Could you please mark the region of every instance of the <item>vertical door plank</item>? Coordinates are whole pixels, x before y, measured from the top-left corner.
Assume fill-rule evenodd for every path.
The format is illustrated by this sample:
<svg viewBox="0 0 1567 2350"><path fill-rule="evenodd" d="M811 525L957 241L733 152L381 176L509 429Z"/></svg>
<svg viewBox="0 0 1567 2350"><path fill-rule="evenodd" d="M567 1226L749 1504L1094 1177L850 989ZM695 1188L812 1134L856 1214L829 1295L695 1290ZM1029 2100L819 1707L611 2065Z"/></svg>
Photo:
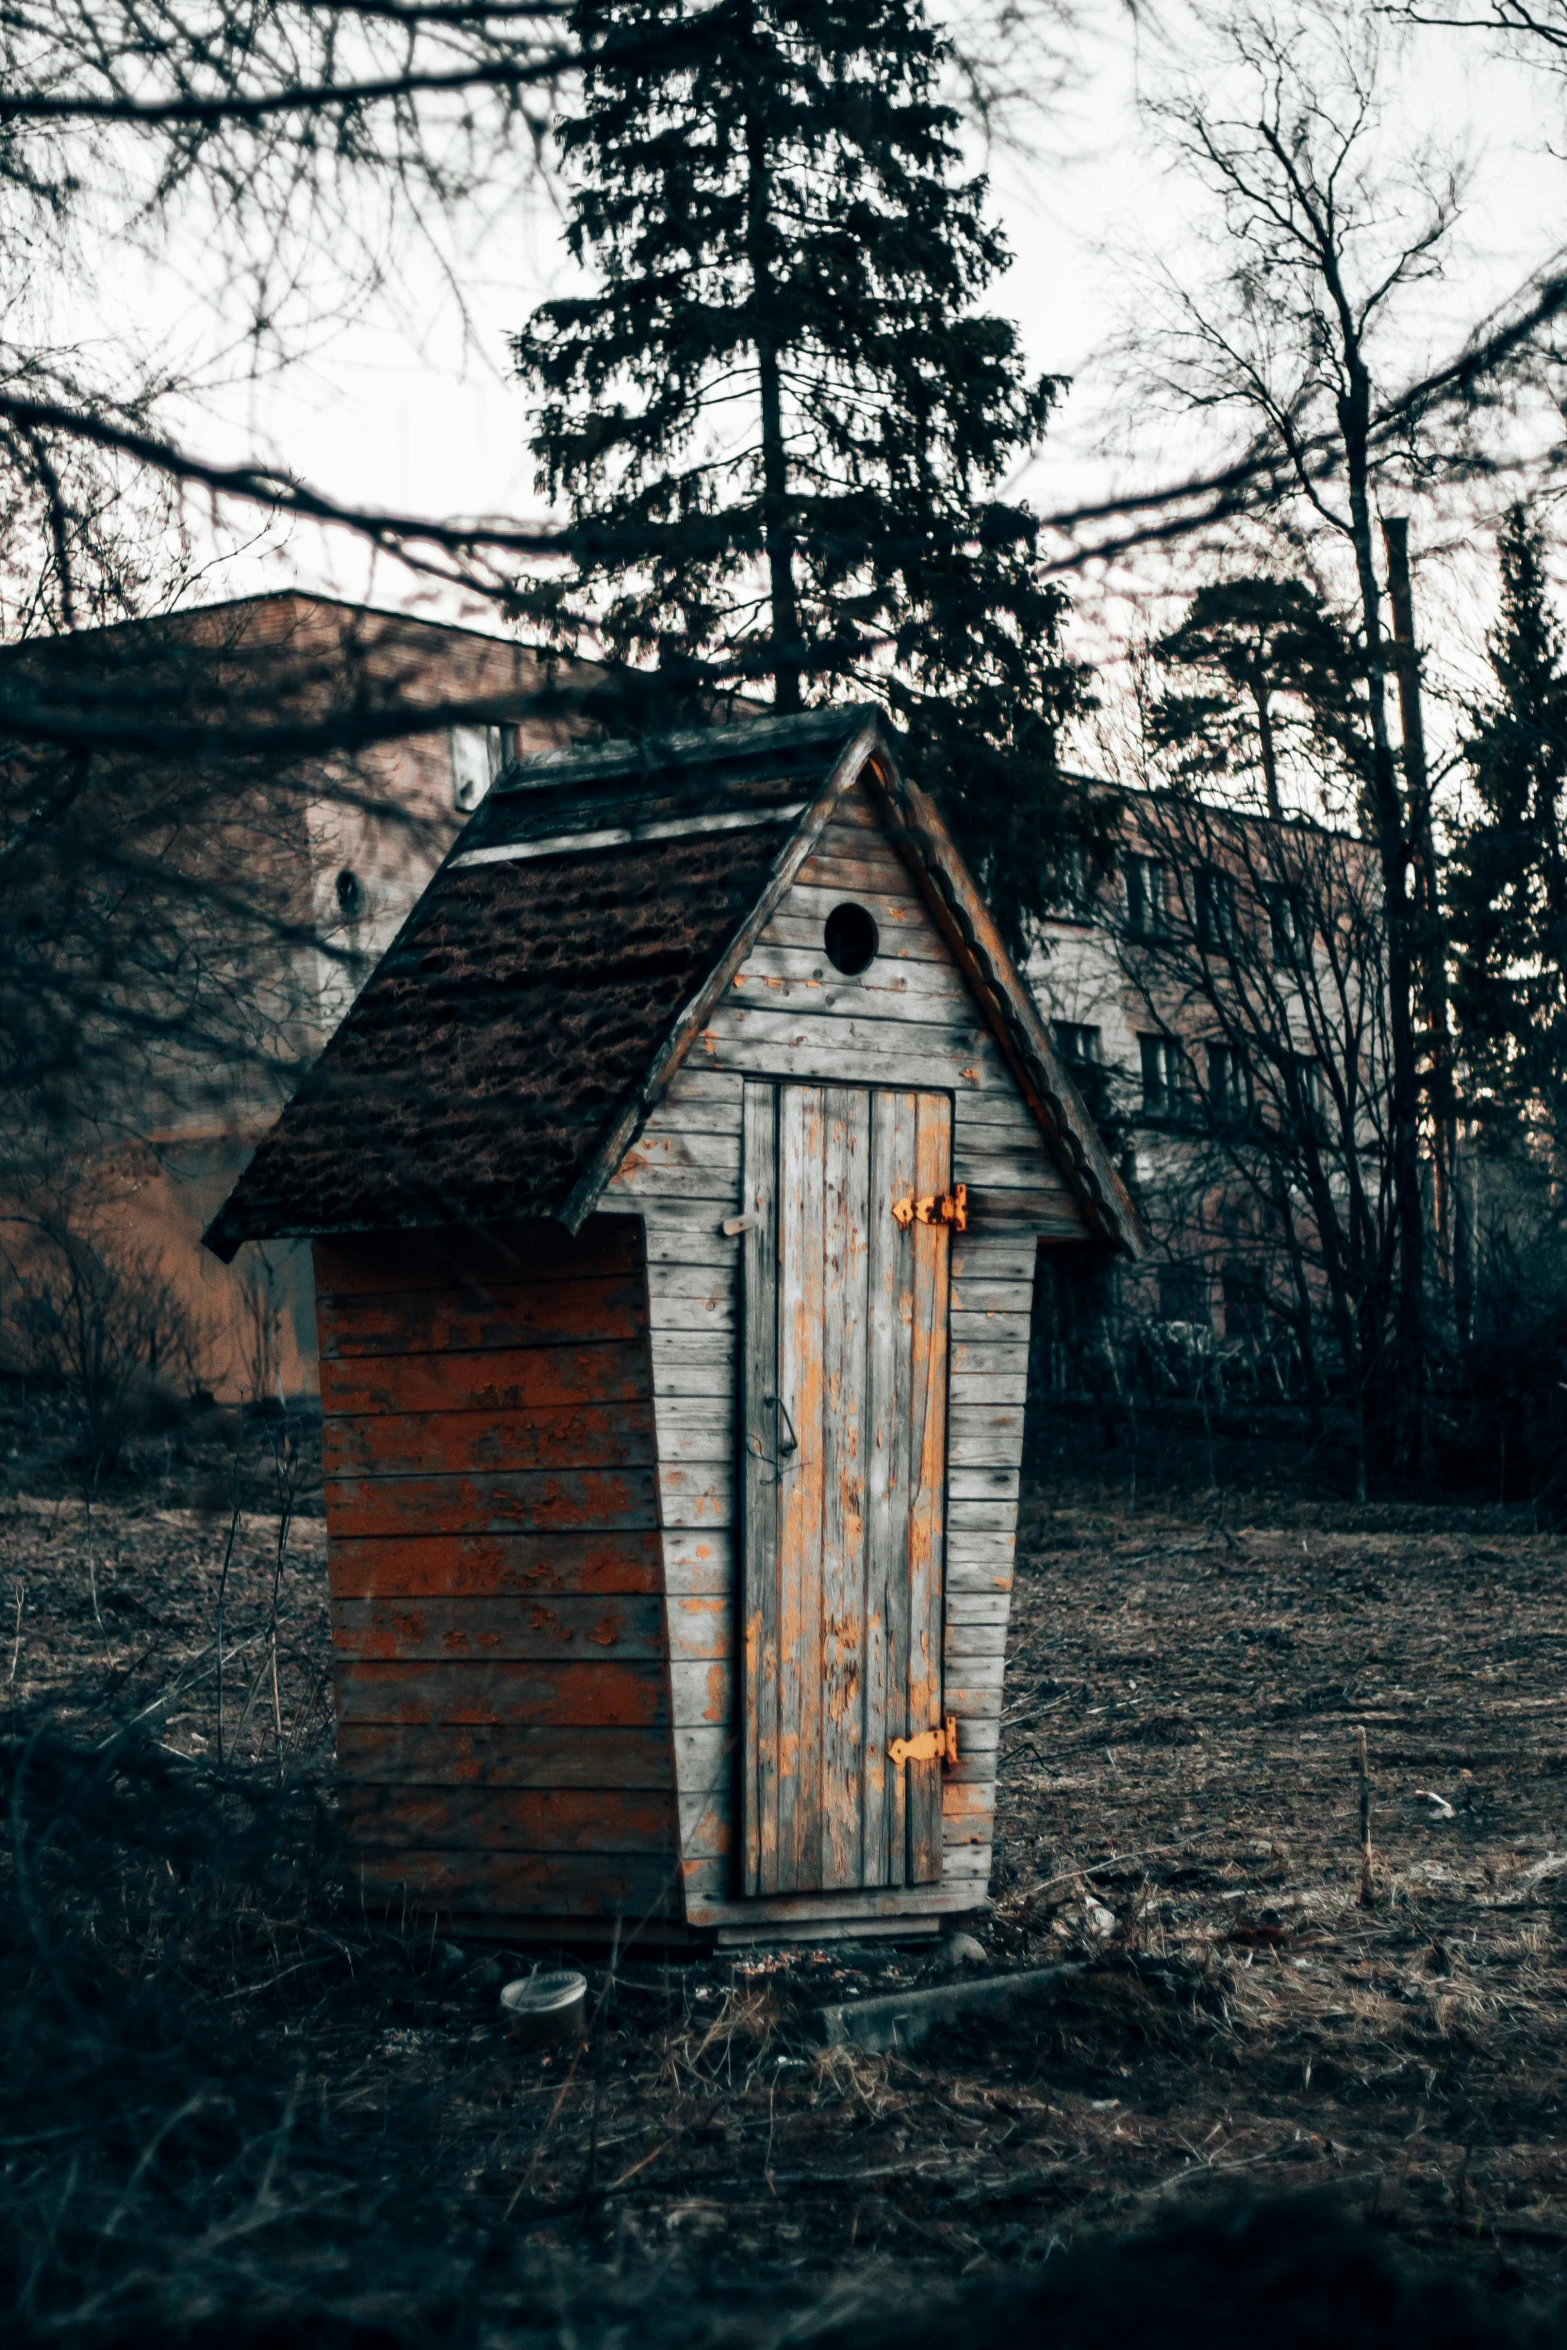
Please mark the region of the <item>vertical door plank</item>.
<svg viewBox="0 0 1567 2350"><path fill-rule="evenodd" d="M821 1774L823 1470L823 1260L826 1115L822 1088L801 1086L781 1090L778 1168L780 1251L778 1428L779 1466L779 1705L777 1883L766 1890L793 1891L819 1886L822 1848Z"/></svg>
<svg viewBox="0 0 1567 2350"><path fill-rule="evenodd" d="M823 1831L820 1884L833 1890L864 1884L864 1769L865 1483L867 1304L867 1222L869 1198L870 1096L864 1091L834 1088L826 1093L823 1297L822 1789Z"/></svg>
<svg viewBox="0 0 1567 2350"><path fill-rule="evenodd" d="M742 1158L743 1206L755 1221L742 1237L743 1310L740 1415L743 1580L742 1883L747 1896L774 1889L777 1875L777 1764L779 1739L778 1492L775 1442L778 1363L777 1088L756 1082L744 1088Z"/></svg>
<svg viewBox="0 0 1567 2350"><path fill-rule="evenodd" d="M874 1098L875 1140L871 1234L874 1271L870 1357L874 1443L869 1541L867 1615L879 1623L877 1670L867 1693L867 1806L875 1837L879 1882L899 1886L906 1881L906 1769L893 1766L886 1751L893 1739L909 1735L908 1693L910 1628L907 1529L911 1490L909 1370L913 1308L913 1243L892 1218L892 1205L915 1189L917 1130L913 1095L879 1091ZM871 1774L880 1768L879 1788Z"/></svg>
<svg viewBox="0 0 1567 2350"><path fill-rule="evenodd" d="M949 1230L915 1223L910 1234L914 1242L910 1375L910 1448L912 1479L908 1524L908 1563L910 1627L908 1705L910 1723L917 1732L941 1720L943 1581L947 1438L946 1434ZM941 1762L907 1764L909 1881L932 1882L942 1874ZM945 1095L921 1094L915 1098L917 1131L915 1187L920 1195L946 1191L950 1174L951 1103Z"/></svg>

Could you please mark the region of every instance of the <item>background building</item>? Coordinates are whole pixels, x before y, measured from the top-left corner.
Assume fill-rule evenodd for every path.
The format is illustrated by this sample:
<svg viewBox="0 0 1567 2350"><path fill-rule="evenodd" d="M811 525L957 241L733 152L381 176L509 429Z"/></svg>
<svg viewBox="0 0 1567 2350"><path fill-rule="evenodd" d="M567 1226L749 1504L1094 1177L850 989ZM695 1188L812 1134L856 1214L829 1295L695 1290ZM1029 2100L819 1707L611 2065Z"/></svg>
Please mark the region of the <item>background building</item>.
<svg viewBox="0 0 1567 2350"><path fill-rule="evenodd" d="M1179 794L1128 794L1113 859L1042 924L1027 976L1085 1096L1095 1107L1153 1238L1148 1260L1133 1268L1062 1267L1047 1293L1035 1373L1046 1391L1064 1397L1131 1388L1217 1403L1235 1397L1280 1402L1320 1397L1359 1375L1350 1305L1386 1238L1387 1205L1380 1177L1388 1070L1381 906L1375 866L1358 838L1300 818L1261 818Z"/></svg>
<svg viewBox="0 0 1567 2350"><path fill-rule="evenodd" d="M7 657L13 694L20 678L44 701L105 713L104 747L90 756L74 869L68 827L47 884L54 904L85 894L81 943L61 943L47 976L52 988L101 946L119 955L122 977L105 979L79 1026L98 1038L66 1085L34 1087L12 1145L8 1256L26 1266L39 1212L117 1263L160 1276L200 1381L225 1398L314 1387L314 1309L306 1249L276 1243L230 1271L199 1247L200 1233L300 1073L315 1058L500 767L592 729L581 703L594 673L478 632L289 591L21 647ZM409 707L431 711L430 726L409 731ZM17 1024L37 1013L36 985ZM181 755L185 732L202 747Z"/></svg>

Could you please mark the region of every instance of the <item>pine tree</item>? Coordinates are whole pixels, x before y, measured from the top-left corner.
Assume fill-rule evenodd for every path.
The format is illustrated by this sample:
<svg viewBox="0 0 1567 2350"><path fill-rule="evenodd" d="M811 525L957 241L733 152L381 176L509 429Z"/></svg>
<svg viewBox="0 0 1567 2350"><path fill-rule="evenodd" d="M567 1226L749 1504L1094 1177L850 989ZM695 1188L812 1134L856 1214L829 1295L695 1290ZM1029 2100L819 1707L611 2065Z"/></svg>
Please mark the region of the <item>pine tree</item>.
<svg viewBox="0 0 1567 2350"><path fill-rule="evenodd" d="M767 688L780 711L852 692L880 699L907 726L914 769L936 793L1016 936L1046 892L1051 854L1102 842L1108 811L1059 771L1058 729L1089 702L1084 673L1061 653L1064 593L1041 574L1035 520L1001 486L1043 429L1059 386L1027 377L1014 328L976 307L1008 257L985 213L985 180L961 174L956 118L937 95L947 53L916 0L727 0L698 11L677 0L575 0L573 35L596 59L561 141L572 193L566 241L591 288L544 305L515 343L518 366L540 403L534 445L542 490L567 513L574 564L539 606L567 642L588 624L647 687L647 716L710 709L716 697Z"/></svg>
<svg viewBox="0 0 1567 2350"><path fill-rule="evenodd" d="M1567 864L1562 835L1567 787L1567 647L1549 596L1544 535L1525 509L1516 507L1507 518L1500 543L1502 610L1488 647L1495 690L1471 710L1464 752L1477 809L1459 835L1448 869L1446 894L1456 956L1453 998L1475 1111L1546 1118L1559 1141L1567 1108Z"/></svg>
<svg viewBox="0 0 1567 2350"><path fill-rule="evenodd" d="M1280 777L1291 748L1312 748L1336 767L1363 767L1363 733L1354 701L1352 659L1344 638L1316 592L1299 581L1257 576L1218 583L1198 590L1177 627L1153 646L1155 660L1164 668L1212 682L1213 691L1163 693L1150 710L1154 747L1168 756L1178 778L1199 784L1223 777L1260 777L1267 812L1278 821L1284 814Z"/></svg>

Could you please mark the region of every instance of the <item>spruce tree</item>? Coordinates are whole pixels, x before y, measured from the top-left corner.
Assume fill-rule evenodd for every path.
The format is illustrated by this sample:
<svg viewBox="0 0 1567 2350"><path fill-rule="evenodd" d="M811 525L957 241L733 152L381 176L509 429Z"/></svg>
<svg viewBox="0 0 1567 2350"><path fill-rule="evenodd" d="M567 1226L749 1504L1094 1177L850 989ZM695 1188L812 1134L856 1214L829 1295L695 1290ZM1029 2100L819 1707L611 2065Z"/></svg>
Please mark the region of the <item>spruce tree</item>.
<svg viewBox="0 0 1567 2350"><path fill-rule="evenodd" d="M1041 573L1035 520L1002 486L1044 426L1059 386L1027 375L1014 327L977 306L1008 257L985 213L985 180L962 173L955 115L938 96L947 53L917 0L724 0L704 10L673 0L575 0L572 35L595 60L560 141L571 194L566 241L588 289L544 305L515 343L519 371L535 391L539 485L568 518L573 564L537 606L566 642L591 629L646 687L646 720L707 710L725 694L765 693L781 712L855 692L881 700L907 728L913 768L937 794L1016 938L1068 849L1101 843L1108 811L1059 770L1058 729L1089 701L1084 673L1061 653L1062 591Z"/></svg>
<svg viewBox="0 0 1567 2350"><path fill-rule="evenodd" d="M1178 779L1200 785L1219 778L1257 776L1268 813L1277 821L1285 814L1280 786L1284 765L1292 749L1311 749L1335 768L1364 769L1362 734L1354 699L1352 656L1343 636L1315 590L1300 582L1263 575L1220 582L1198 590L1177 627L1153 646L1155 660L1166 670L1200 679L1210 690L1162 693L1150 711L1153 746L1167 756Z"/></svg>
<svg viewBox="0 0 1567 2350"><path fill-rule="evenodd" d="M1470 711L1464 751L1473 793L1473 815L1460 829L1448 867L1446 895L1455 951L1454 1001L1474 1110L1500 1118L1545 1116L1556 1141L1567 1140L1567 859L1562 836L1567 788L1567 648L1549 597L1544 533L1521 506L1509 514L1501 538L1501 613L1488 647L1495 689Z"/></svg>

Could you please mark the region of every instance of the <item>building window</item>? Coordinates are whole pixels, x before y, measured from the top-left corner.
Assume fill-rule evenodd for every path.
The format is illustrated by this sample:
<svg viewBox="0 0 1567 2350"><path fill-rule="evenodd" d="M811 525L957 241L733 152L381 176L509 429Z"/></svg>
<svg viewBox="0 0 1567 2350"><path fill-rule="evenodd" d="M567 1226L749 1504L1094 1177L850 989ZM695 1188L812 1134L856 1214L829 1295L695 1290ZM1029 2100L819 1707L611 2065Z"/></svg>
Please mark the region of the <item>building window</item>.
<svg viewBox="0 0 1567 2350"><path fill-rule="evenodd" d="M335 888L340 917L346 923L358 923L364 911L364 889L356 874L346 866L337 874Z"/></svg>
<svg viewBox="0 0 1567 2350"><path fill-rule="evenodd" d="M1145 1034L1138 1037L1141 1065L1143 1112L1150 1117L1169 1118L1179 1116L1185 1106L1186 1088L1186 1064L1177 1039L1163 1035Z"/></svg>
<svg viewBox="0 0 1567 2350"><path fill-rule="evenodd" d="M1098 1065L1101 1059L1102 1032L1098 1026L1057 1020L1052 1024L1055 1043L1062 1059L1074 1068Z"/></svg>
<svg viewBox="0 0 1567 2350"><path fill-rule="evenodd" d="M1268 917L1271 955L1275 964L1294 965L1306 955L1309 939L1309 926L1306 916L1303 893L1293 885L1285 882L1273 882L1262 885Z"/></svg>
<svg viewBox="0 0 1567 2350"><path fill-rule="evenodd" d="M1222 1273L1222 1314L1224 1337L1231 1342L1244 1341L1259 1345L1266 1337L1267 1315L1265 1304L1254 1276L1242 1267L1232 1266Z"/></svg>
<svg viewBox="0 0 1567 2350"><path fill-rule="evenodd" d="M479 806L505 765L516 755L516 729L497 725L454 726L450 731L453 802L459 812L468 813Z"/></svg>
<svg viewBox="0 0 1567 2350"><path fill-rule="evenodd" d="M1060 852L1054 862L1053 877L1050 893L1050 911L1060 919L1084 921L1092 917L1092 896L1087 858L1081 847L1071 847Z"/></svg>
<svg viewBox="0 0 1567 2350"><path fill-rule="evenodd" d="M1167 906L1164 867L1155 860L1141 855L1129 855L1125 860L1128 930L1133 937L1149 939L1163 936L1167 926Z"/></svg>
<svg viewBox="0 0 1567 2350"><path fill-rule="evenodd" d="M1293 1081L1290 1098L1291 1112L1299 1118L1304 1129L1319 1137L1326 1131L1326 1098L1320 1061L1316 1055L1301 1053L1293 1056L1291 1066Z"/></svg>
<svg viewBox="0 0 1567 2350"><path fill-rule="evenodd" d="M1158 1273L1160 1315L1162 1319L1205 1327L1210 1325L1209 1282L1204 1268L1192 1265L1163 1266Z"/></svg>
<svg viewBox="0 0 1567 2350"><path fill-rule="evenodd" d="M1029 1392L1061 1399L1091 1392L1092 1373L1085 1371L1085 1361L1099 1352L1120 1281L1115 1267L1092 1255L1084 1262L1077 1250L1055 1248L1045 1244L1038 1251L1033 1322L1030 1335Z"/></svg>
<svg viewBox="0 0 1567 2350"><path fill-rule="evenodd" d="M1057 1020L1052 1025L1057 1051L1072 1076L1087 1107L1095 1117L1103 1116L1106 1107L1108 1072L1102 1062L1102 1032L1099 1026Z"/></svg>
<svg viewBox="0 0 1567 2350"><path fill-rule="evenodd" d="M1195 878L1196 924L1199 947L1208 951L1223 951L1232 946L1236 937L1235 910L1235 885L1233 876L1214 866L1206 865L1198 868Z"/></svg>
<svg viewBox="0 0 1567 2350"><path fill-rule="evenodd" d="M1244 1122L1251 1108L1251 1091L1244 1056L1236 1047L1224 1044L1210 1044L1207 1048L1210 1110L1216 1124L1232 1126Z"/></svg>

